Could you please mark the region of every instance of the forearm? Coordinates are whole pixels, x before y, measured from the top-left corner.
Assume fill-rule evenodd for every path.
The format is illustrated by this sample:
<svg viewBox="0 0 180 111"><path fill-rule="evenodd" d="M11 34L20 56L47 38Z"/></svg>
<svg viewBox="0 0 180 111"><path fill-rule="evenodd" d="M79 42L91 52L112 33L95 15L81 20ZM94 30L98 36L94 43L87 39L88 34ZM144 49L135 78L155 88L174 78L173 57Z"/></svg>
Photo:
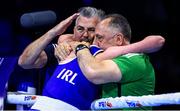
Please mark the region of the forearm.
<svg viewBox="0 0 180 111"><path fill-rule="evenodd" d="M163 44L164 46L165 39L163 37L155 35L150 35L152 36L148 36L142 40L138 42L130 44L130 45L125 46L125 48L127 51L127 52L131 53L135 52L150 53L155 52L162 48Z"/></svg>
<svg viewBox="0 0 180 111"><path fill-rule="evenodd" d="M88 79L91 81L94 76L95 75L97 75L95 74L99 72L97 71L101 69L100 62L99 60L95 59L89 51L89 49L85 49L78 51L77 55L78 61L78 62L83 73L86 77ZM96 72L93 71L97 70L96 71Z"/></svg>
<svg viewBox="0 0 180 111"><path fill-rule="evenodd" d="M101 61L97 59L92 56L88 49L84 49L77 54L78 62L83 73L88 80L95 84L103 84L111 82L116 82L120 81L121 77L121 73L120 70L116 64L111 60L105 60Z"/></svg>
<svg viewBox="0 0 180 111"><path fill-rule="evenodd" d="M162 36L154 35L150 35L152 36L147 36L146 38L141 41L140 42L138 47L138 41L137 43L133 43L136 45L137 45L137 46L140 50L139 49L140 52L149 53L155 52L160 50L163 46L165 42L165 40ZM137 50L138 52L138 49Z"/></svg>
<svg viewBox="0 0 180 111"><path fill-rule="evenodd" d="M39 60L37 59L41 59L42 55L41 55L46 46L54 39L54 37L53 33L49 32L46 33L35 41L28 46L27 47L23 52L20 57L18 63L21 66L26 68L30 68L34 65L37 63L35 62Z"/></svg>
<svg viewBox="0 0 180 111"><path fill-rule="evenodd" d="M102 60L111 59L124 54L131 53L150 53L155 52L161 49L165 42L165 39L163 37L159 36L147 36L146 38L138 42L123 46L116 46L110 47L107 49L102 53L96 56L97 59Z"/></svg>
<svg viewBox="0 0 180 111"><path fill-rule="evenodd" d="M41 67L45 62L46 64L47 58L45 52L43 52L43 51L48 44L57 36L62 34L72 22L78 15L79 14L73 14L73 15L64 20L58 24L53 28L50 30L45 34L38 39L32 43L25 49L23 53L20 57L18 63L19 65L23 67L24 65L24 68L30 68L34 66L37 68Z"/></svg>

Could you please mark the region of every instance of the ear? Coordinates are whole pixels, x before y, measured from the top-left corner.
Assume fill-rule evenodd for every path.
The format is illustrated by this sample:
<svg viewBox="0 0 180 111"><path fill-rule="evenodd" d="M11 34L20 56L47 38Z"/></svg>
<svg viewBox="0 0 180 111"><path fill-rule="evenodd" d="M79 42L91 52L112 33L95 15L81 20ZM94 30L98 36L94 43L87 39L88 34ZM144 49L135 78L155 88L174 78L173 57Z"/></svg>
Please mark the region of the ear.
<svg viewBox="0 0 180 111"><path fill-rule="evenodd" d="M119 34L116 34L115 40L117 45L120 46L122 46L124 41L124 38L122 33L117 33Z"/></svg>

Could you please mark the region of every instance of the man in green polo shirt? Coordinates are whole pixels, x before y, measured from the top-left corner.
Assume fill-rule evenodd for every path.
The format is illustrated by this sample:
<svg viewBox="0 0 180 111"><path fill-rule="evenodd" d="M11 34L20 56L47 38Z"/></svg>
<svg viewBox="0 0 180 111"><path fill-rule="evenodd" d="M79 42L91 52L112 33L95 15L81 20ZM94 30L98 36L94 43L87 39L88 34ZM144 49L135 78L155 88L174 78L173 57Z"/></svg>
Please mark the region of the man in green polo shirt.
<svg viewBox="0 0 180 111"><path fill-rule="evenodd" d="M89 80L95 84L102 84L102 98L106 97L129 96L140 96L145 95L154 94L155 82L155 75L153 67L149 60L149 58L147 55L140 53L131 53L120 56L117 57L111 60L102 60L98 59L98 54L96 58L95 58L90 54L87 43L81 43L83 42L75 44L74 46L78 59L79 64L84 74L88 79ZM101 48L105 50L110 47L115 46L124 46L130 44L131 34L131 29L129 24L126 18L121 15L117 14L112 14L110 15L109 15L97 25L95 33L96 34L94 42L96 44ZM139 108L130 108L133 109L146 109L148 110L152 108L150 107L141 107ZM81 46L86 45L83 47Z"/></svg>

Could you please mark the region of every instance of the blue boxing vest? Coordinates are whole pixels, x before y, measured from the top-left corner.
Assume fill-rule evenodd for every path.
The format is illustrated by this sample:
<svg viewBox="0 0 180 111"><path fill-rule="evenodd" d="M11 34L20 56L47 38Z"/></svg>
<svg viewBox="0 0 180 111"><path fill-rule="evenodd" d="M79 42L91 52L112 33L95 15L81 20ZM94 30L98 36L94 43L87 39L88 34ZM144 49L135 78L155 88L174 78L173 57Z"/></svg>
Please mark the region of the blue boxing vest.
<svg viewBox="0 0 180 111"><path fill-rule="evenodd" d="M47 83L43 91L43 95L49 97L53 98L58 99L74 106L78 108L78 109L85 110L90 109L91 102L98 98L99 96L99 89L97 85L95 85L88 80L83 74L80 68L78 63L77 58L75 58L73 59L67 63L65 63L57 65L57 66L53 74ZM93 56L95 56L97 53L102 52L97 46L93 45L90 46L90 51Z"/></svg>

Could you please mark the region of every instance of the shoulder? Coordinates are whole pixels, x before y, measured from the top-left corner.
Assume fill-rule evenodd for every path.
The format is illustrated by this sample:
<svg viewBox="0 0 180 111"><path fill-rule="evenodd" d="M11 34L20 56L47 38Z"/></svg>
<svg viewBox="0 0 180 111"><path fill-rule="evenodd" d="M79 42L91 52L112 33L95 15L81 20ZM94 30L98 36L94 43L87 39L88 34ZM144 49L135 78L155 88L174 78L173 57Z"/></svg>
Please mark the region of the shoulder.
<svg viewBox="0 0 180 111"><path fill-rule="evenodd" d="M72 41L73 34L62 34L64 35L60 35L58 39L58 43L60 43L66 41Z"/></svg>
<svg viewBox="0 0 180 111"><path fill-rule="evenodd" d="M123 56L118 56L118 57L113 59L113 61L121 67L125 67L123 68L127 70L127 68L130 70L144 70L148 67L146 66L151 67L151 64L149 58L146 54L140 53L128 53L130 54L121 55Z"/></svg>
<svg viewBox="0 0 180 111"><path fill-rule="evenodd" d="M62 35L58 36L60 37L72 37L74 35L72 34L64 34Z"/></svg>
<svg viewBox="0 0 180 111"><path fill-rule="evenodd" d="M122 57L129 58L136 57L140 57L144 55L143 53L130 53L122 55Z"/></svg>
<svg viewBox="0 0 180 111"><path fill-rule="evenodd" d="M133 66L134 67L141 66L141 64L145 61L146 57L143 53L127 53L129 54L122 55L115 58L113 60L116 64L123 65ZM137 65L134 65L135 64Z"/></svg>
<svg viewBox="0 0 180 111"><path fill-rule="evenodd" d="M99 47L95 45L90 45L90 48L89 48L92 55L95 56L98 54L103 52L103 50Z"/></svg>
<svg viewBox="0 0 180 111"><path fill-rule="evenodd" d="M141 58L147 55L144 54L142 53L130 53L126 54L119 56L113 59L124 59L122 58L127 59Z"/></svg>

